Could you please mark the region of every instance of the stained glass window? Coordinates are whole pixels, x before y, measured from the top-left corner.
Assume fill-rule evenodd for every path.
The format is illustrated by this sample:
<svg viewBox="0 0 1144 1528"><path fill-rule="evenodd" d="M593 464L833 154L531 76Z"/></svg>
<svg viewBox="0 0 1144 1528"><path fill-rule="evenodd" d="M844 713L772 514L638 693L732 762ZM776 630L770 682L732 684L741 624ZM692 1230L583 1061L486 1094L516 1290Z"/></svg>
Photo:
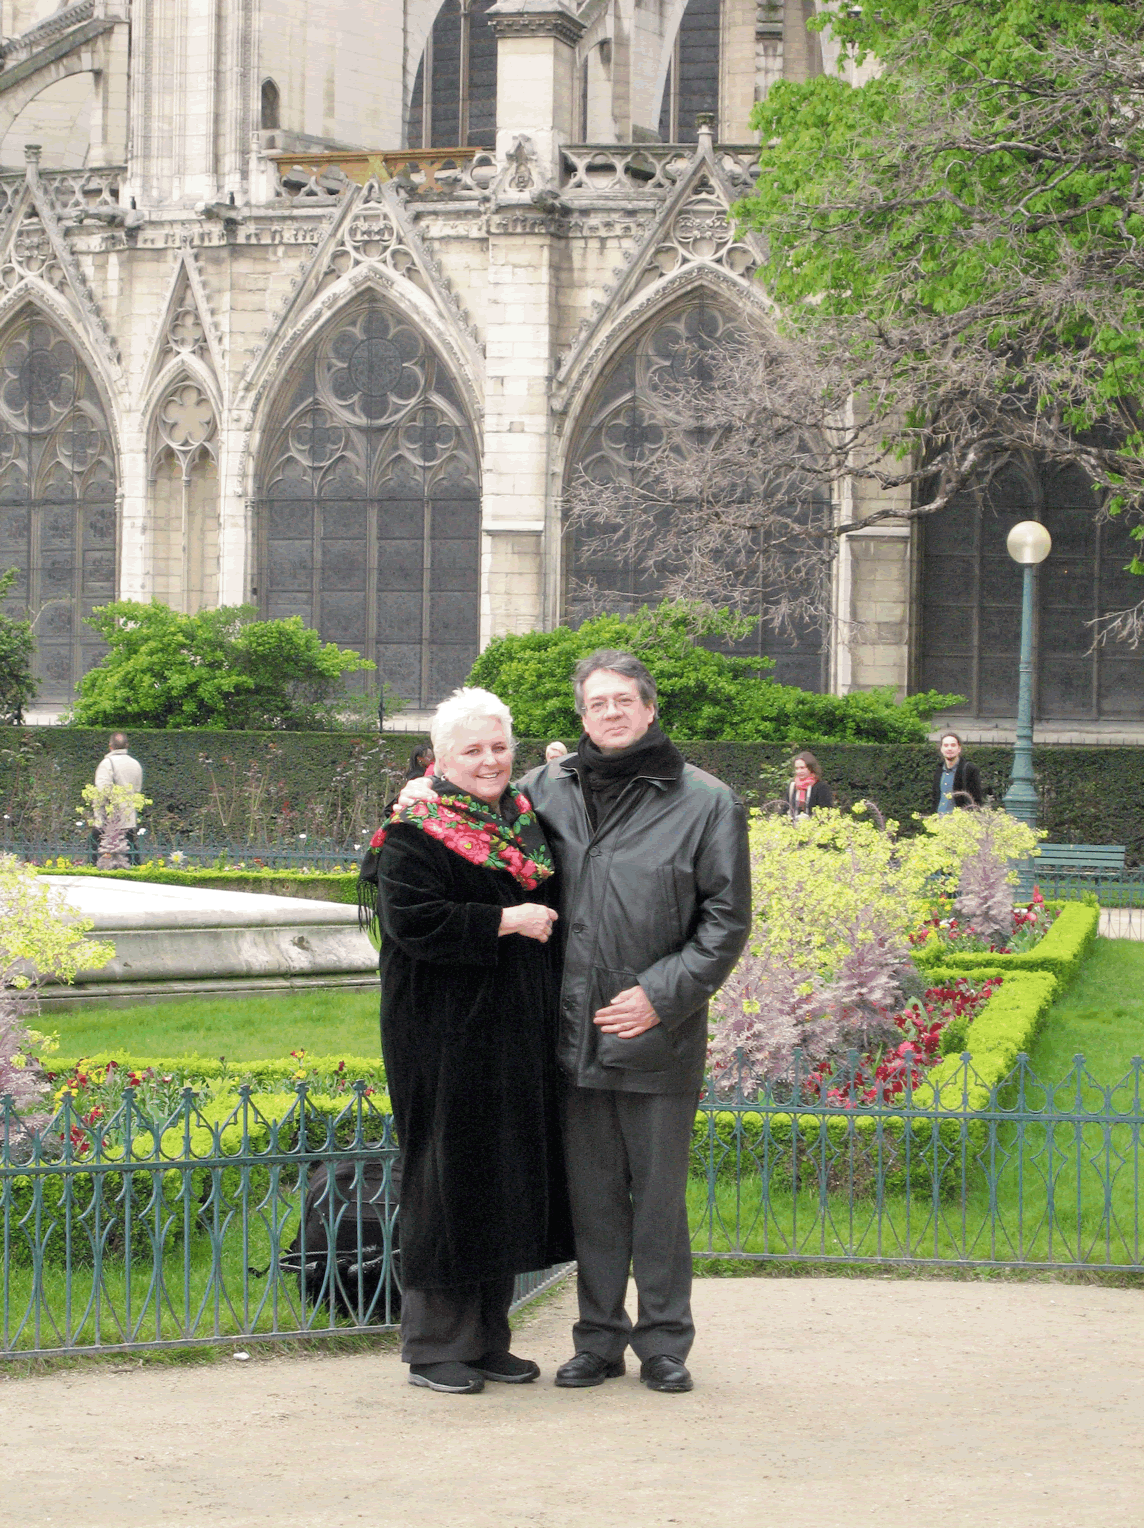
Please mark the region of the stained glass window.
<svg viewBox="0 0 1144 1528"><path fill-rule="evenodd" d="M497 42L486 13L495 0L443 0L417 70L410 102L408 140L409 148L462 147L494 148L496 133Z"/></svg>
<svg viewBox="0 0 1144 1528"><path fill-rule="evenodd" d="M475 442L460 397L440 357L397 311L376 298L341 316L312 346L283 392L262 462L259 495L259 603L266 618L298 615L327 639L371 657L399 697L419 707L433 704L465 678L477 652L480 500Z"/></svg>
<svg viewBox="0 0 1144 1528"><path fill-rule="evenodd" d="M35 314L17 323L0 346L0 569L17 568L18 580L7 603L10 614L33 617L36 642L37 705L60 705L70 701L77 681L107 650L84 620L94 607L116 598L116 479L112 442L104 409L90 375L67 339L49 322Z"/></svg>
<svg viewBox="0 0 1144 1528"><path fill-rule="evenodd" d="M965 715L1010 718L1016 714L1020 633L1022 573L1006 551L1005 537L1012 525L1027 518L1043 521L1053 538L1052 550L1036 574L1035 645L1035 706L1040 719L1055 720L1144 719L1144 651L1113 642L1093 651L1090 623L1096 616L1135 605L1144 595L1144 580L1124 571L1135 546L1120 521L1098 522L1093 489L1079 468L1061 470L1013 460L998 474L979 502L968 493L922 524L917 675L918 687L966 695Z"/></svg>
<svg viewBox="0 0 1144 1528"><path fill-rule="evenodd" d="M734 334L733 319L719 307L695 302L657 317L619 351L599 381L583 413L569 457L568 483L585 474L596 481L634 482L646 465L665 445L674 450L677 442L666 437L656 393L662 378L669 390L691 379L703 384L710 376L703 355ZM604 607L625 614L659 599L659 581L638 556L625 557L613 546L592 546L593 534L570 528L565 545L565 618L575 624ZM750 637L733 651L745 656L767 656L775 659L774 679L820 693L828 684L828 650L822 629L805 624L779 634L761 621ZM829 504L809 489L801 511L810 516L829 514ZM757 611L762 609L771 591L760 584Z"/></svg>

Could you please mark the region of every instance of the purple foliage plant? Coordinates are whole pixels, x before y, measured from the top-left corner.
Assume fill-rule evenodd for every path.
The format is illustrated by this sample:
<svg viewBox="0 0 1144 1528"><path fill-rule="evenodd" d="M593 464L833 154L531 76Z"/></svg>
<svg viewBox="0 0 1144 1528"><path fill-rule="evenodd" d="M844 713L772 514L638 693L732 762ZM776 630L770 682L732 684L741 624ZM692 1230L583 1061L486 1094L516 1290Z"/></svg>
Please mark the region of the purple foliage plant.
<svg viewBox="0 0 1144 1528"><path fill-rule="evenodd" d="M980 838L978 848L963 860L955 909L959 917L978 934L990 940L1005 944L1012 935L1014 899L1007 860L998 853L991 828L986 826Z"/></svg>

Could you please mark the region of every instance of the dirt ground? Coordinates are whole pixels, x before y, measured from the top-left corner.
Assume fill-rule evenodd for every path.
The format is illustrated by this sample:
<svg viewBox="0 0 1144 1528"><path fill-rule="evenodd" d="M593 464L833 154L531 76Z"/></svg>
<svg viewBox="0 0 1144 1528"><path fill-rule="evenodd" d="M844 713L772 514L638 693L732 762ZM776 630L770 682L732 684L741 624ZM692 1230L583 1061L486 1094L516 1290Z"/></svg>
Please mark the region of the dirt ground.
<svg viewBox="0 0 1144 1528"><path fill-rule="evenodd" d="M396 1353L221 1360L213 1365L74 1369L36 1376L17 1371L0 1384L0 1524L80 1528L372 1524L390 1528L562 1528L583 1525L654 1528L669 1524L801 1528L946 1528L1141 1528L1144 1523L1144 1292L1054 1285L826 1279L705 1280L696 1282L695 1391L682 1397L649 1393L638 1383L638 1368L594 1391L555 1390L552 1371L570 1352L571 1291L561 1291L522 1323L514 1347L542 1364L542 1381L524 1388L490 1385L480 1397L452 1397L410 1387Z"/></svg>

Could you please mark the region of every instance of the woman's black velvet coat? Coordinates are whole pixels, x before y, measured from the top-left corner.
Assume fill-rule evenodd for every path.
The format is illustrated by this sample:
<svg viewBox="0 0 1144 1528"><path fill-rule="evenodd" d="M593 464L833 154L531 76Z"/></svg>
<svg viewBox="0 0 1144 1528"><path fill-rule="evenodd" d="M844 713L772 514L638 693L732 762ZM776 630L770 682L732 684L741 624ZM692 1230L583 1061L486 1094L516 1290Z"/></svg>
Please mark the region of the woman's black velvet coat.
<svg viewBox="0 0 1144 1528"><path fill-rule="evenodd" d="M476 867L411 825L394 824L381 850L378 871L381 942L381 1031L387 1080L403 1161L401 1220L403 1280L411 1288L446 1288L547 1267L573 1256L558 1116L555 1057L556 999L549 948L519 934L498 935L502 907L544 900L552 879L529 893L506 872Z"/></svg>

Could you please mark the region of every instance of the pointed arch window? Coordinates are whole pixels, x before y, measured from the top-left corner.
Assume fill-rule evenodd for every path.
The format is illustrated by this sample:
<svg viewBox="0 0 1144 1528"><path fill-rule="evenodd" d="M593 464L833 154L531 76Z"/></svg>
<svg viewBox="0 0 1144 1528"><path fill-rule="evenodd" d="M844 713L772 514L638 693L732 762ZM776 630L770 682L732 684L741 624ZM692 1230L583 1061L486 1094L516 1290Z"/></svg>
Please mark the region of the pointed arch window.
<svg viewBox="0 0 1144 1528"><path fill-rule="evenodd" d="M703 352L726 342L734 332L734 316L720 306L695 301L656 316L618 352L595 387L576 430L565 479L568 486L584 475L595 481L634 483L660 450L675 448L663 425L657 393L661 377L671 387L703 374ZM602 550L580 531L570 528L565 536L565 618L574 625L604 609L626 613L659 600L661 575L647 568L642 557L621 555L614 543ZM760 622L748 639L733 650L742 656L766 656L775 659L774 679L819 693L828 685L828 648L821 628L800 625L794 632L777 633ZM816 517L830 514L829 502L809 489L800 513ZM757 609L761 611L770 591L759 584Z"/></svg>
<svg viewBox="0 0 1144 1528"><path fill-rule="evenodd" d="M964 714L982 718L1010 718L1016 715L1022 588L1021 570L1007 554L1005 537L1019 520L1036 519L1048 526L1053 542L1051 554L1037 571L1034 634L1034 712L1042 720L1144 720L1144 651L1113 642L1091 651L1090 620L1137 603L1141 580L1125 570L1135 546L1120 520L1098 521L1092 487L1080 468L1061 469L1015 458L999 471L981 497L966 494L921 524L915 655L915 687L965 695Z"/></svg>
<svg viewBox="0 0 1144 1528"><path fill-rule="evenodd" d="M496 147L497 40L488 20L488 12L495 0L445 0L438 13L417 70L410 102L408 137L409 148L462 147Z"/></svg>
<svg viewBox="0 0 1144 1528"><path fill-rule="evenodd" d="M379 673L407 703L427 707L464 680L478 651L479 488L476 443L456 386L440 356L394 306L373 296L341 316L313 343L285 385L259 466L257 593L262 612L269 618L298 615L326 639L357 650L378 664Z"/></svg>
<svg viewBox="0 0 1144 1528"><path fill-rule="evenodd" d="M658 128L660 141L672 143L697 143L696 116L701 113L712 113L718 125L720 70L720 0L689 0L680 22L665 83Z"/></svg>
<svg viewBox="0 0 1144 1528"><path fill-rule="evenodd" d="M71 342L40 314L29 314L9 329L0 344L0 569L17 568L19 580L8 602L9 612L32 617L36 639L35 671L39 684L37 704L58 705L70 702L77 680L104 655L105 647L84 620L94 607L115 599L117 573L115 460L108 419L92 378Z"/></svg>

